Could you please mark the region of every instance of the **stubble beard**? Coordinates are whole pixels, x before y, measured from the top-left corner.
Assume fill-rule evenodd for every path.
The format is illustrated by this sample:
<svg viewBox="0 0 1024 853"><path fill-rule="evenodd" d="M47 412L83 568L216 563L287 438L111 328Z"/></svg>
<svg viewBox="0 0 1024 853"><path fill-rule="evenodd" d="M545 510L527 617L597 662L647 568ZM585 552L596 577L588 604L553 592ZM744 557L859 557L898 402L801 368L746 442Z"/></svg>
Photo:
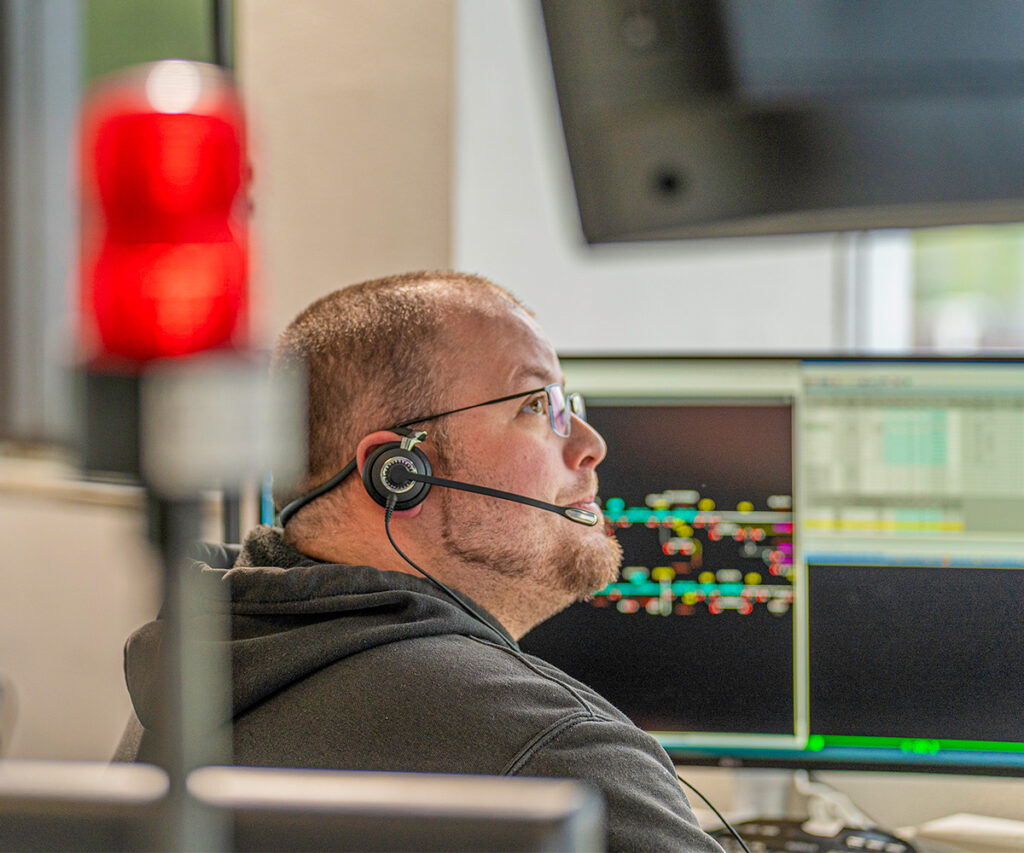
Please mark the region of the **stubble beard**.
<svg viewBox="0 0 1024 853"><path fill-rule="evenodd" d="M622 557L622 547L615 538L598 530L580 529L575 523L550 514L544 519L545 510L514 505L508 512L496 511L495 500L446 490L440 495L441 537L450 554L489 572L542 585L551 590L553 599L561 600L561 606L582 598L616 580ZM458 477L474 481L470 475L460 471Z"/></svg>

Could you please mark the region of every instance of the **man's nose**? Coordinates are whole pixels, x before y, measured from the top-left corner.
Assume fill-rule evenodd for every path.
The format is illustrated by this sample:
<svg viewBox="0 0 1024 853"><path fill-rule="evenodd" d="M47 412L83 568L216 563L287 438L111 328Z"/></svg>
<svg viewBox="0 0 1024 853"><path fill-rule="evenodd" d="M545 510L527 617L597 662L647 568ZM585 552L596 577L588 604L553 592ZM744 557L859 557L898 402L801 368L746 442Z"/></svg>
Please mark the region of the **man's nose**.
<svg viewBox="0 0 1024 853"><path fill-rule="evenodd" d="M566 441L566 460L570 467L596 467L605 457L607 453L607 446L601 435L593 426L572 414L572 426L570 435Z"/></svg>

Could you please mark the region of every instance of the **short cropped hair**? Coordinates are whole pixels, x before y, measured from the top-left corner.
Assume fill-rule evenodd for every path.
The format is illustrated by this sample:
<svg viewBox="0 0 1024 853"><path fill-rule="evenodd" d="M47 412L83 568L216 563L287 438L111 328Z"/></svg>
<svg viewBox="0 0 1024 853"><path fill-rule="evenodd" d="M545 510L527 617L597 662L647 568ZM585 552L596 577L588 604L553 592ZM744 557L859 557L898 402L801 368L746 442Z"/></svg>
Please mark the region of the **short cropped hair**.
<svg viewBox="0 0 1024 853"><path fill-rule="evenodd" d="M502 314L515 307L531 313L509 292L481 276L447 271L420 271L382 278L346 287L320 298L299 314L278 338L273 355L272 370L279 373L297 369L305 371L308 384L308 471L299 483L275 483L274 498L278 508L333 476L353 457L359 440L369 432L448 408L455 365L451 351L446 348L448 323L455 314ZM430 431L432 440L444 435L443 424Z"/></svg>

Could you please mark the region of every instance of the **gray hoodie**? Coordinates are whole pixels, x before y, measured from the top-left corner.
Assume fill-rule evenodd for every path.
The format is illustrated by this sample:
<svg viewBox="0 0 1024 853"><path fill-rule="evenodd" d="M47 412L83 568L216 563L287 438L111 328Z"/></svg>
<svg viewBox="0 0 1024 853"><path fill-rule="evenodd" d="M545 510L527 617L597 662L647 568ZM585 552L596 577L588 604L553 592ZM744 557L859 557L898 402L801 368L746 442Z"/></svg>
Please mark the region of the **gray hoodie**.
<svg viewBox="0 0 1024 853"><path fill-rule="evenodd" d="M206 547L205 561L196 564L212 600L230 599L235 763L242 765L566 777L587 781L603 791L608 815L608 849L720 851L720 846L701 831L675 777L671 761L659 745L598 694L542 660L521 652L492 617L487 626L471 617L425 579L401 573L314 561L287 545L276 528L254 529L242 547ZM125 670L133 705L144 728L135 759L152 761L159 694L157 675L163 624L158 618L132 634L125 647Z"/></svg>

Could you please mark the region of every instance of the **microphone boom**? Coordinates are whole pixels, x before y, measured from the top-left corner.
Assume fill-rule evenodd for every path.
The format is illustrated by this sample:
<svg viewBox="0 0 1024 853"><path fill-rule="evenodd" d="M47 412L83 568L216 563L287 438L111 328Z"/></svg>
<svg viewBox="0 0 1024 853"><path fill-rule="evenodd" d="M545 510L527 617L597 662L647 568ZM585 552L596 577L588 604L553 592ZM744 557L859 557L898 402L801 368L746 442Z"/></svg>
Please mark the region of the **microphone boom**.
<svg viewBox="0 0 1024 853"><path fill-rule="evenodd" d="M403 466L395 465L388 472L386 485L400 488L410 481L418 482L470 492L520 503L553 512L573 522L587 526L595 526L601 518L598 514L580 507L570 506L564 507L516 494L473 484L440 478L414 472Z"/></svg>

